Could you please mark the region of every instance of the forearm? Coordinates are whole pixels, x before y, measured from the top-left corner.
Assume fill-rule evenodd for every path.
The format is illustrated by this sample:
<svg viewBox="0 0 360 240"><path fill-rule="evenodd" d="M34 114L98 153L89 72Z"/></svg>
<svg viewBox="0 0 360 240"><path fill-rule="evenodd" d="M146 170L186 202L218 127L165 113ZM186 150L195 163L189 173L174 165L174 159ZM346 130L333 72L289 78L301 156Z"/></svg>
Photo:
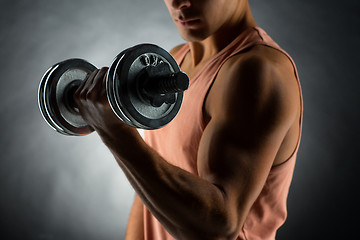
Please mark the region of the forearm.
<svg viewBox="0 0 360 240"><path fill-rule="evenodd" d="M143 205L140 198L136 195L130 214L126 233L125 240L140 240L144 239L144 232L143 211Z"/></svg>
<svg viewBox="0 0 360 240"><path fill-rule="evenodd" d="M195 175L183 170L168 163L163 159L153 150L144 143L140 143L135 151L125 154L116 145L116 141L107 144L132 185L147 207L166 229L170 233L179 239L207 239L208 236L214 239L222 239L229 234L230 230L225 200L223 194L219 188Z"/></svg>

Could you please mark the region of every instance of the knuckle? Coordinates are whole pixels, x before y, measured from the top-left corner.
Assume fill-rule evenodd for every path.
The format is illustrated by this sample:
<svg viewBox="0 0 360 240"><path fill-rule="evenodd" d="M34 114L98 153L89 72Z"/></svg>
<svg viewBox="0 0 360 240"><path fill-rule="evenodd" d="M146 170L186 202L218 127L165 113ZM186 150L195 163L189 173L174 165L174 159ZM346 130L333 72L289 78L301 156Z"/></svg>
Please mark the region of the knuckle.
<svg viewBox="0 0 360 240"><path fill-rule="evenodd" d="M101 79L101 80L106 77L108 69L108 67L102 67L99 71L97 75L97 77Z"/></svg>
<svg viewBox="0 0 360 240"><path fill-rule="evenodd" d="M106 72L109 68L107 67L103 67L99 70L102 72Z"/></svg>
<svg viewBox="0 0 360 240"><path fill-rule="evenodd" d="M87 100L88 99L92 99L93 97L93 95L92 91L88 91L85 96Z"/></svg>
<svg viewBox="0 0 360 240"><path fill-rule="evenodd" d="M79 97L81 100L86 99L87 93L86 89L82 89L80 93L79 92Z"/></svg>
<svg viewBox="0 0 360 240"><path fill-rule="evenodd" d="M85 96L87 100L93 100L91 101L95 100L94 91L90 91L90 90L86 92Z"/></svg>

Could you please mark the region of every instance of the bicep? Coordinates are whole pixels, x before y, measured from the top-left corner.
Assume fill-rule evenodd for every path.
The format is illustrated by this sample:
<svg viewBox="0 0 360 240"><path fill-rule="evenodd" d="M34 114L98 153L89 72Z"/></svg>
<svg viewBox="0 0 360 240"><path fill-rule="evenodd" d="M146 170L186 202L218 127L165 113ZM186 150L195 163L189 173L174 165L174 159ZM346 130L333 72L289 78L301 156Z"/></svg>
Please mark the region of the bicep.
<svg viewBox="0 0 360 240"><path fill-rule="evenodd" d="M228 212L237 212L236 221L240 221L244 220L251 206L261 192L272 165L276 152L281 141L274 136L267 136L263 139L258 139L255 133L251 134L249 129L244 130L243 134L238 132L238 128L234 130L235 126L229 126L229 123L224 123L213 121L209 124L203 136L198 153L198 169L200 177L208 181L221 189L228 204Z"/></svg>
<svg viewBox="0 0 360 240"><path fill-rule="evenodd" d="M256 128L252 133L250 129L243 129L243 133L239 133L238 129L239 127L233 126L229 123L210 121L203 135L199 149L198 156L198 169L200 177L219 187L224 193L227 199L240 207L239 211L244 211L250 207L260 193L272 166L273 162L281 141L279 137L275 136L277 134L268 134L260 139L256 132Z"/></svg>
<svg viewBox="0 0 360 240"><path fill-rule="evenodd" d="M228 202L229 212L236 209L237 215L236 220L243 222L251 206L261 192L280 146L294 118L293 97L284 88L273 83L274 73L261 64L256 66L254 71L236 71L235 77L241 77L241 81L232 81L231 77L221 75L217 77L223 77L220 88L215 83L208 97L211 104L211 119L205 129L200 143L198 155L198 170L200 176L222 189Z"/></svg>

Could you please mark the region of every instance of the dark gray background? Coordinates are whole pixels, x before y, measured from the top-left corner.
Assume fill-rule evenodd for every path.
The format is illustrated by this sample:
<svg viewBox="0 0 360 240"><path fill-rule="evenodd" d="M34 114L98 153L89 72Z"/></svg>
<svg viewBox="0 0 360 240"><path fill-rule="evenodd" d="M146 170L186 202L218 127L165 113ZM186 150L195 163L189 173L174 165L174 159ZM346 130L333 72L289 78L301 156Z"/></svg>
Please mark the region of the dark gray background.
<svg viewBox="0 0 360 240"><path fill-rule="evenodd" d="M88 239L123 239L129 211L134 193L115 161L96 134L83 137L65 137L52 131L44 122L39 112L36 100L38 84L42 75L49 66L61 60L74 57L85 58L99 67L109 65L115 55L124 49L139 43L148 42L157 44L168 49L182 42L161 0L87 0L10 0L0 0L0 73L1 78L0 97L1 130L0 147L0 239L67 239L71 240ZM293 57L297 64L302 84L305 104L303 136L288 203L289 216L286 224L279 230L278 239L354 239L358 223L359 177L359 102L359 43L360 5L358 0L339 1L311 0L250 0L252 9L258 24Z"/></svg>

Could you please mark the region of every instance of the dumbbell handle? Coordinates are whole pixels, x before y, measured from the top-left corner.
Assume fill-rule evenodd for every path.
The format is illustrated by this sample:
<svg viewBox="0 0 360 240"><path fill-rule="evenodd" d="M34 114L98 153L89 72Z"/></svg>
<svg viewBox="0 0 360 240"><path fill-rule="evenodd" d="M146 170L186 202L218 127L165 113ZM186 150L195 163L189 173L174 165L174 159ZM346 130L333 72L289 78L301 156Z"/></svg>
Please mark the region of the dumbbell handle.
<svg viewBox="0 0 360 240"><path fill-rule="evenodd" d="M143 100L144 103L149 104L154 107L160 107L163 103L167 103L172 104L176 101L175 93L182 92L188 88L189 84L189 79L187 75L181 71L177 72L171 72L168 64L164 63L161 63L156 66L150 66L146 68L141 72L137 75L138 86L138 90L139 98Z"/></svg>
<svg viewBox="0 0 360 240"><path fill-rule="evenodd" d="M149 77L149 78L145 80L145 85L144 83L143 87L146 92L157 94L161 94L172 93L181 92L185 91L188 87L189 85L189 81L188 77L185 73L181 72L176 72L178 73L172 73L168 75L163 76L159 76Z"/></svg>

